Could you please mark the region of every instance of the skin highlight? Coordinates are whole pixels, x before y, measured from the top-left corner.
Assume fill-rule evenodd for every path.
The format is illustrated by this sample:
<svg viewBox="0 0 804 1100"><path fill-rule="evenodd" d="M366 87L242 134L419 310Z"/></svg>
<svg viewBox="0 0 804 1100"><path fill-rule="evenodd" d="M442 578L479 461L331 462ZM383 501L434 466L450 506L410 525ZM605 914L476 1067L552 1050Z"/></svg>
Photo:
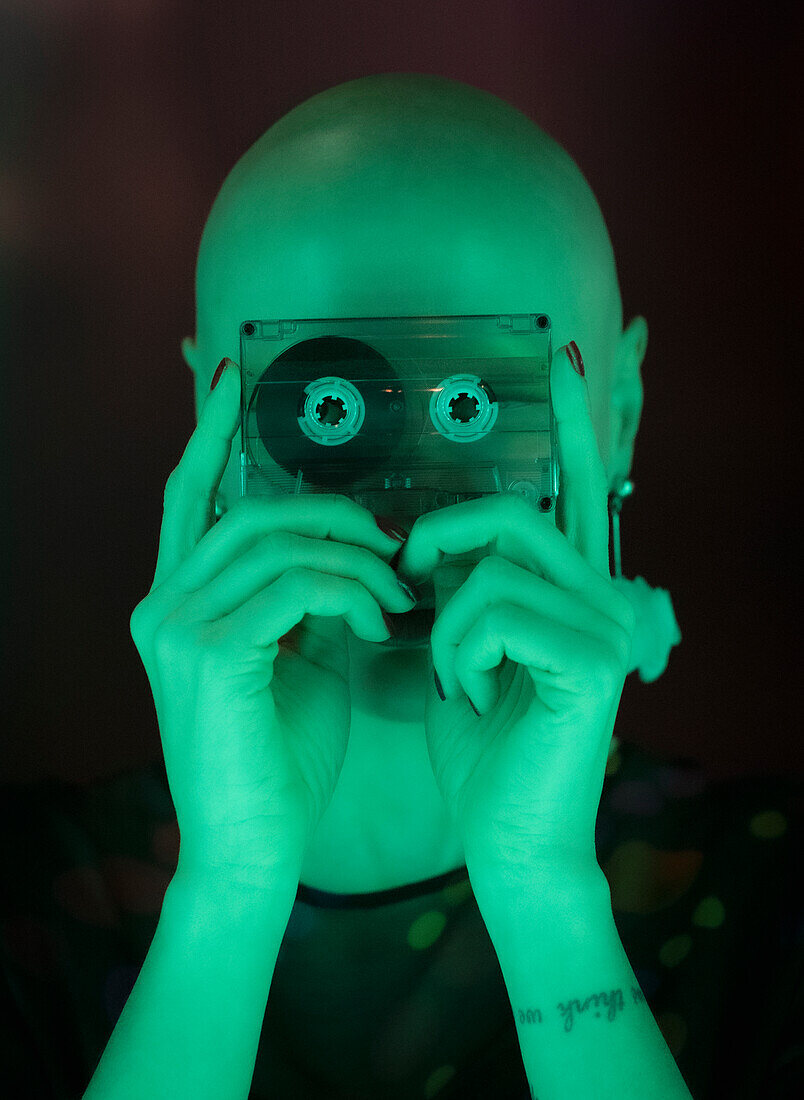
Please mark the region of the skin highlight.
<svg viewBox="0 0 804 1100"><path fill-rule="evenodd" d="M553 139L513 106L485 91L440 76L390 73L347 82L310 98L275 123L235 164L216 196L201 238L196 272L197 334L182 341L182 355L194 374L197 413L222 356L239 361L238 324L248 317L356 317L546 311L553 321L553 349L574 340L583 354L596 434L610 489L630 472L643 395L640 370L647 344L647 323L638 315L625 328L613 250L602 213L578 165ZM435 875L462 864L462 850L435 785L423 735L431 613L404 645L368 642L349 632L352 721L347 754L332 803L320 821L301 880L317 888L347 892L383 889ZM225 504L239 496L239 432L219 489ZM457 589L482 551L453 559L454 584Z"/></svg>

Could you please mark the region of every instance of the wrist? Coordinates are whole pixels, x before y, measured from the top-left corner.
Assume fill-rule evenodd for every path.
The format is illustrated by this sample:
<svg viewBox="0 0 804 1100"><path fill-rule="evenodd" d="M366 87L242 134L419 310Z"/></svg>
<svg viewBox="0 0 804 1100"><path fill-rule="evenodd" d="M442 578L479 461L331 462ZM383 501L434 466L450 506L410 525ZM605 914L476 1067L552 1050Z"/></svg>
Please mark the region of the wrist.
<svg viewBox="0 0 804 1100"><path fill-rule="evenodd" d="M599 924L601 920L612 916L610 886L599 864L595 861L574 865L536 865L521 869L505 868L496 873L487 869L477 874L467 867L476 902L490 934L496 945L495 934L507 941L532 939L534 932L547 934L571 927L579 927L587 921Z"/></svg>
<svg viewBox="0 0 804 1100"><path fill-rule="evenodd" d="M287 921L294 904L298 887L300 872L286 868L261 869L259 874L246 873L238 869L222 868L206 865L202 867L191 866L180 859L170 884L174 894L186 899L192 898L194 905L203 905L222 916L228 915L233 918L251 916L261 919L271 914L284 915Z"/></svg>

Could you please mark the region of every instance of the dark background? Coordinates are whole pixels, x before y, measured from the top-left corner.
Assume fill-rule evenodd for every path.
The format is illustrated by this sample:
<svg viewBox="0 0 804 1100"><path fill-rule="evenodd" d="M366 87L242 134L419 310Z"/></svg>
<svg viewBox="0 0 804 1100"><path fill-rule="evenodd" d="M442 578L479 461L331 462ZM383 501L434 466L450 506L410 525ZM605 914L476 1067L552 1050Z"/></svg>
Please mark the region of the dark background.
<svg viewBox="0 0 804 1100"><path fill-rule="evenodd" d="M684 637L662 679L649 686L628 677L615 732L661 756L693 756L713 775L801 772L797 545L790 520L797 512L798 367L791 338L801 282L789 274L793 203L798 188L793 155L794 29L773 5L751 11L725 4L639 0L608 4L498 0L491 4L311 0L219 4L152 0L0 0L0 244L2 248L2 436L7 446L4 491L4 778L22 779L51 774L81 781L160 757L161 747L148 682L129 634L129 613L151 586L165 481L194 426L192 376L180 356L180 339L195 330L194 263L200 233L214 196L234 162L279 116L318 91L372 72L413 71L447 75L491 91L522 109L566 147L589 179L606 216L618 260L626 319L643 312L651 330L644 371L646 402L632 474L637 493L623 508L623 570L670 590Z"/></svg>

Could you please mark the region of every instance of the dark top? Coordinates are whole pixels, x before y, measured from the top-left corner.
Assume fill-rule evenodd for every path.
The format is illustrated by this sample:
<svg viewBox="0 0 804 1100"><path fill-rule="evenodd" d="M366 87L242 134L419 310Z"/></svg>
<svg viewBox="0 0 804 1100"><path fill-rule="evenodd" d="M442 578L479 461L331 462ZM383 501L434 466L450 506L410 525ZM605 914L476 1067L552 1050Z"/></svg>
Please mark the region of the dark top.
<svg viewBox="0 0 804 1100"><path fill-rule="evenodd" d="M623 742L609 762L598 818L597 856L610 884L615 922L642 990L694 1098L778 1098L804 1095L800 788L791 780L761 777L714 784L691 761L660 762ZM530 1098L505 983L465 871L461 869L398 889L363 895L334 895L300 886L278 958L259 1044L251 1097L317 1098ZM148 951L178 852L178 829L162 762L85 787L50 782L1 788L3 892L0 907L1 1006L10 1020L0 1034L0 1091L4 1097L80 1097L87 1086Z"/></svg>

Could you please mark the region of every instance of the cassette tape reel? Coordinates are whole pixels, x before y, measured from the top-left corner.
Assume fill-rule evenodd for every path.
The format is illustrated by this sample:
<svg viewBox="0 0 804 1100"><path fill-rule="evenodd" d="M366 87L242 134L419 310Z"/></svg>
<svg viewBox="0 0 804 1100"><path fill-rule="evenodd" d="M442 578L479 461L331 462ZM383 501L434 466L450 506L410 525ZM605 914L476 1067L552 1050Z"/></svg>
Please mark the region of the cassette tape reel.
<svg viewBox="0 0 804 1100"><path fill-rule="evenodd" d="M312 492L345 494L372 512L411 522L428 511L492 493L518 492L542 512L554 510L558 489L556 433L550 392L551 324L546 314L515 314L243 321L240 327L241 396L241 496Z"/></svg>

